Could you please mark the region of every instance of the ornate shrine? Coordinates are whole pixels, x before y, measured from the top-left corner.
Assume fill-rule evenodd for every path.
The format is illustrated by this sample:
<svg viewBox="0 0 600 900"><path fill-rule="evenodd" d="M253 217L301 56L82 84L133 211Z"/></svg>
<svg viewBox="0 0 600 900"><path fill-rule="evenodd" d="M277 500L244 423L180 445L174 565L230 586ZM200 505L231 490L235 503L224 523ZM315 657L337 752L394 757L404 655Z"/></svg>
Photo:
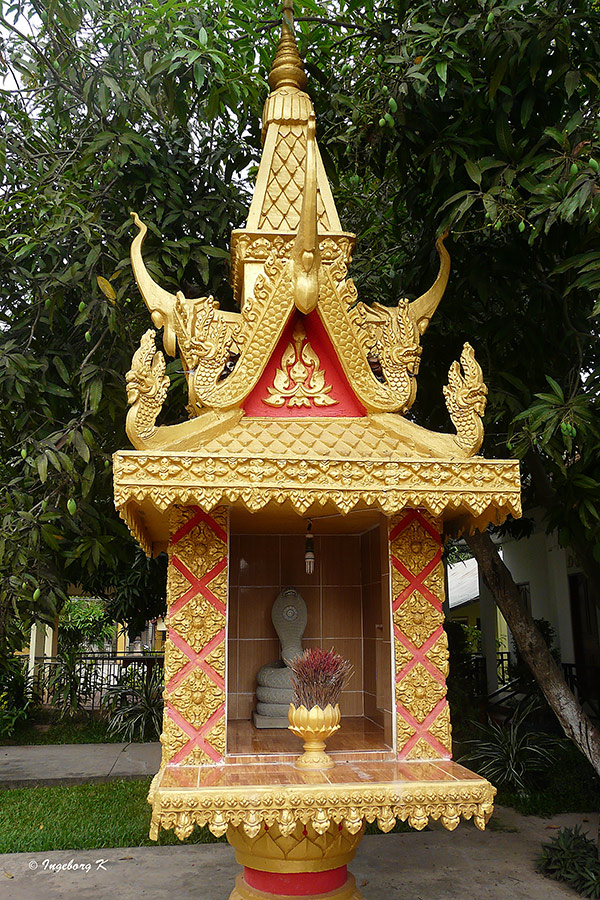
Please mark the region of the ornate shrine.
<svg viewBox="0 0 600 900"><path fill-rule="evenodd" d="M466 344L443 389L455 433L434 434L404 417L415 400L422 338L445 290L451 264L442 237L436 242L441 266L436 282L420 298L391 307L360 302L347 272L355 237L342 230L316 142L314 113L293 34L291 0L285 0L281 38L269 78L270 90L263 116L263 152L246 228L231 233L231 281L240 312L224 312L212 297L189 298L163 290L150 276L141 257L146 226L134 215L139 230L131 249L134 274L167 355L180 354L189 389L188 420L172 426L156 425L169 385L163 352L156 349L154 330L144 333L127 377L127 433L135 449L114 454L115 505L146 553L169 552L163 761L150 789L153 839L165 827L184 839L198 823L227 838L244 870L231 895L232 900L298 896L349 900L361 897L347 869L368 821L390 831L398 817L421 829L433 817L452 830L463 816L483 828L492 812L493 786L452 761L450 712L446 698L447 642L443 627L444 574L441 560L443 533L485 527L521 513L518 462L478 457L487 390L470 344ZM334 768L303 772L293 766L301 745L289 731L254 728L256 673L280 654L270 615L274 601L285 588L298 589L308 606L304 646L333 647L352 661L355 673L341 699L342 728L327 742ZM306 521L312 521L314 572L304 562Z"/></svg>

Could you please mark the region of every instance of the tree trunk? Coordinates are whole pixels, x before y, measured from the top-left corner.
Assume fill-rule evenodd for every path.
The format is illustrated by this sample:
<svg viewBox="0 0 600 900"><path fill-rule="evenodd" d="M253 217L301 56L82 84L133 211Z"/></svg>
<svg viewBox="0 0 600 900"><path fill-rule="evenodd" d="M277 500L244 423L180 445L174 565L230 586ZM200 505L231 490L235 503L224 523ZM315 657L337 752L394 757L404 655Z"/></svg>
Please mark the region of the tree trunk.
<svg viewBox="0 0 600 900"><path fill-rule="evenodd" d="M530 668L549 705L557 717L566 735L581 751L600 776L600 732L592 723L567 685L560 667L556 663L546 643L521 599L518 589L489 534L476 533L466 538L468 545L476 559L484 580L508 624L520 653Z"/></svg>

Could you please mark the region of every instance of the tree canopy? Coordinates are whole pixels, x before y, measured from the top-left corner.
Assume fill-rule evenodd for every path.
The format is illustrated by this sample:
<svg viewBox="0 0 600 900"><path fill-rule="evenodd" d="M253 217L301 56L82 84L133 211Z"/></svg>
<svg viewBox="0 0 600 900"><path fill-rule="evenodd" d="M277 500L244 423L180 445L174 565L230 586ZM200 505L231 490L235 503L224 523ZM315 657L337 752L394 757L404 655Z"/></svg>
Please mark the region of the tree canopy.
<svg viewBox="0 0 600 900"><path fill-rule="evenodd" d="M33 614L52 618L70 583L111 599L116 616L137 622L160 611L163 599L154 563L145 560L113 510L110 454L126 445L124 373L149 319L129 269L130 211L135 209L150 226L145 255L155 279L192 297L211 292L226 308L231 302L227 268L229 231L245 221L260 145L260 115L281 14L275 4L250 0L193 4L187 0L130 4L120 0L27 1L2 4L0 271L2 280L0 380L1 505L0 568L0 638ZM305 0L296 4L297 33L317 114L318 137L344 228L359 234L353 269L361 299L389 303L423 292L436 268L434 237L448 227L453 270L446 295L424 340L415 419L430 428L448 429L441 387L466 338L473 343L490 389L484 450L488 456L520 456L526 505L539 505L590 575L600 570L600 422L598 400L600 161L600 9L597 0L411 2L371 0L337 5ZM167 422L183 417L181 364L171 361Z"/></svg>

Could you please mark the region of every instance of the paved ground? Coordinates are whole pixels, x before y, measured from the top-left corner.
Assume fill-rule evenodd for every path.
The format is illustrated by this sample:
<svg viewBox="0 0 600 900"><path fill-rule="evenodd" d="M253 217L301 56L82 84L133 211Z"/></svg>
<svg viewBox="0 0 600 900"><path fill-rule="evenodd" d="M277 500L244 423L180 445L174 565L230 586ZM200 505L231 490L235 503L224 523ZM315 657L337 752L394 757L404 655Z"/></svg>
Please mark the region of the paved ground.
<svg viewBox="0 0 600 900"><path fill-rule="evenodd" d="M520 816L512 810L500 809L495 814L493 827L481 833L470 823L462 824L453 834L437 827L430 832L365 837L351 867L365 900L525 900L576 900L577 895L569 888L535 873L534 862L541 842L548 839L560 825L581 823L595 836L598 825L598 815L580 816L568 815L545 819ZM49 852L36 854L0 854L0 897L10 900L31 900L34 896L48 900L114 900L215 900L227 900L239 869L228 845L206 845L132 848L110 850ZM59 864L67 865L66 870L56 870Z"/></svg>
<svg viewBox="0 0 600 900"><path fill-rule="evenodd" d="M94 781L106 781L119 778L133 778L156 774L160 764L161 744L157 743L130 743L9 746L0 746L0 787L18 787L52 783L73 784Z"/></svg>

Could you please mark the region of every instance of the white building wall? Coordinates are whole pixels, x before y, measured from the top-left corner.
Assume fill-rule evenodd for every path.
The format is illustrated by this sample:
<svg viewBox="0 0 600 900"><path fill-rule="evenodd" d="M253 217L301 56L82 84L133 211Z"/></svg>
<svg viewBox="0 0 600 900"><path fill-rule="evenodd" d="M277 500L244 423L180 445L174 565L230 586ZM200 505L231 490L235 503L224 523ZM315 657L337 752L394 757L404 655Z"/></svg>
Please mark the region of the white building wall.
<svg viewBox="0 0 600 900"><path fill-rule="evenodd" d="M559 547L555 534L546 535L544 531L538 531L528 538L503 543L504 560L516 583L530 583L531 611L533 617L547 619L555 630L562 661L567 663L574 662L573 637L570 606L566 551Z"/></svg>

